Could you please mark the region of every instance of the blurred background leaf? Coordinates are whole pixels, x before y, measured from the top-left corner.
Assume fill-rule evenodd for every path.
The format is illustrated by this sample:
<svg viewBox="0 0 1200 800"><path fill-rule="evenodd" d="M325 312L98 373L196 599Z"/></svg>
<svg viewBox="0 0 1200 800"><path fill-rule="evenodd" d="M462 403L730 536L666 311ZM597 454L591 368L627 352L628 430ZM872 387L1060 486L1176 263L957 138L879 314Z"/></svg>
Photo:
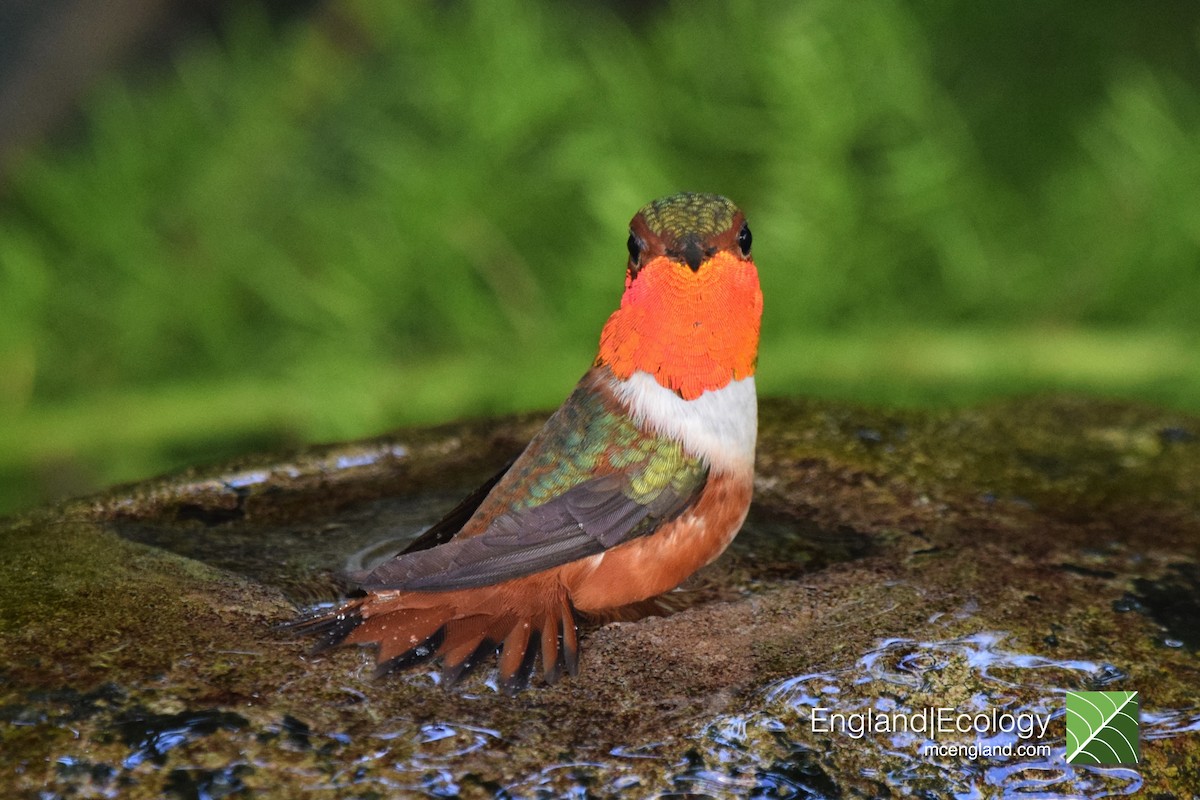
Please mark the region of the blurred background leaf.
<svg viewBox="0 0 1200 800"><path fill-rule="evenodd" d="M400 425L556 405L591 361L599 328L620 297L625 225L644 201L682 189L724 192L749 210L766 301L759 386L767 394L799 393L891 404L976 402L994 395L1053 389L1081 390L1200 410L1200 83L1200 5L1181 1L1145 9L1113 0L1087 6L938 2L586 3L582 2L370 3L309 3L281 16L278 5L210 4L204 26L105 73L84 95L74 119L6 157L0 193L0 511L249 449L369 435Z"/></svg>

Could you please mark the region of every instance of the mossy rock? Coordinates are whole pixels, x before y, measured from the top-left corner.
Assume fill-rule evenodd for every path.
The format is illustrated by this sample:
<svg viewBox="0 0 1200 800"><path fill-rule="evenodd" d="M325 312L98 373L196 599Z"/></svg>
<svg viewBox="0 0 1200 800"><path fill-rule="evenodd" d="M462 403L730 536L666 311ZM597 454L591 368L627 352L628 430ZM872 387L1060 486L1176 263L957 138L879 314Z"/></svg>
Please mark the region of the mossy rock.
<svg viewBox="0 0 1200 800"><path fill-rule="evenodd" d="M1200 419L1139 406L1074 398L1047 398L946 412L888 412L797 400L763 402L756 504L735 546L680 593L681 612L585 631L581 675L507 699L486 674L445 692L429 672L373 679L369 652L349 648L318 657L278 628L303 606L336 597L343 567L397 547L522 447L541 420L535 417L400 433L383 439L242 461L127 487L0 522L0 783L13 796L526 796L680 793L717 796L999 795L1028 788L1083 796L1141 790L1169 795L1200 793L1200 657ZM1003 709L1050 714L1050 756L966 759L920 755L922 737L815 732L816 707L838 710ZM1063 692L1081 688L1133 689L1141 692L1141 765L1101 770L1064 764Z"/></svg>

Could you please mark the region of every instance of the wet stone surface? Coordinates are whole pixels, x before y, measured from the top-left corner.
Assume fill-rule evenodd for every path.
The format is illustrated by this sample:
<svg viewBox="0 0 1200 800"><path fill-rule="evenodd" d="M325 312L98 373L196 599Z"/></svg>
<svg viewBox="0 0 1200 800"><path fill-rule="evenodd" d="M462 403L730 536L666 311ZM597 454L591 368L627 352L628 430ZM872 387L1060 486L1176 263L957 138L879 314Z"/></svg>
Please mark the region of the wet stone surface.
<svg viewBox="0 0 1200 800"><path fill-rule="evenodd" d="M1200 419L1107 401L1053 397L952 412L884 412L802 401L764 401L755 508L730 551L686 585L674 615L586 630L580 676L507 699L485 673L446 693L428 671L373 680L369 652L350 648L317 657L275 627L307 606L332 601L344 587L339 572L388 557L517 452L540 422L534 417L403 433L389 438L197 470L0 522L0 785L13 797L611 797L993 797L1192 796L1200 786ZM929 735L915 731L851 733L822 730L826 711L915 714L936 707L1050 715L1043 753L976 758L921 753ZM1141 764L1085 768L1065 763L1064 694L1071 689L1121 689L1141 692ZM974 731L937 738L936 744L1016 745L1016 734Z"/></svg>

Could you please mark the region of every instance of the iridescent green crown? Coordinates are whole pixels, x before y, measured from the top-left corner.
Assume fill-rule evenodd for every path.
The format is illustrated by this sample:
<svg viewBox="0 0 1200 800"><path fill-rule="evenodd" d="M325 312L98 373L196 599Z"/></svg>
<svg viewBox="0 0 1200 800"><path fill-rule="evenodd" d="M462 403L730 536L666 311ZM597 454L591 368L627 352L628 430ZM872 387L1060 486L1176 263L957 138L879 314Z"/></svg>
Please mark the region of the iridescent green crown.
<svg viewBox="0 0 1200 800"><path fill-rule="evenodd" d="M639 211L647 226L655 235L667 239L674 239L685 233L697 233L704 237L713 236L728 230L738 209L731 201L721 195L685 192L654 200Z"/></svg>

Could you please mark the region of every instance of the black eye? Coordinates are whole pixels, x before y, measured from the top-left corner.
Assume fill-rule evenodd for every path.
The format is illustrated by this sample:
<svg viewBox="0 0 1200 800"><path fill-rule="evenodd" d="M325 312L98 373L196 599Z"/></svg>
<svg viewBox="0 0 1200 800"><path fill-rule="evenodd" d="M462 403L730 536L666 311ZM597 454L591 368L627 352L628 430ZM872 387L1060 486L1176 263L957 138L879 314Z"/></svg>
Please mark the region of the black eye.
<svg viewBox="0 0 1200 800"><path fill-rule="evenodd" d="M627 244L631 262L635 267L638 266L641 250L641 246L636 236L631 233L628 239Z"/></svg>
<svg viewBox="0 0 1200 800"><path fill-rule="evenodd" d="M752 235L748 225L744 223L737 235L736 240L741 252L744 257L749 257L752 243Z"/></svg>

